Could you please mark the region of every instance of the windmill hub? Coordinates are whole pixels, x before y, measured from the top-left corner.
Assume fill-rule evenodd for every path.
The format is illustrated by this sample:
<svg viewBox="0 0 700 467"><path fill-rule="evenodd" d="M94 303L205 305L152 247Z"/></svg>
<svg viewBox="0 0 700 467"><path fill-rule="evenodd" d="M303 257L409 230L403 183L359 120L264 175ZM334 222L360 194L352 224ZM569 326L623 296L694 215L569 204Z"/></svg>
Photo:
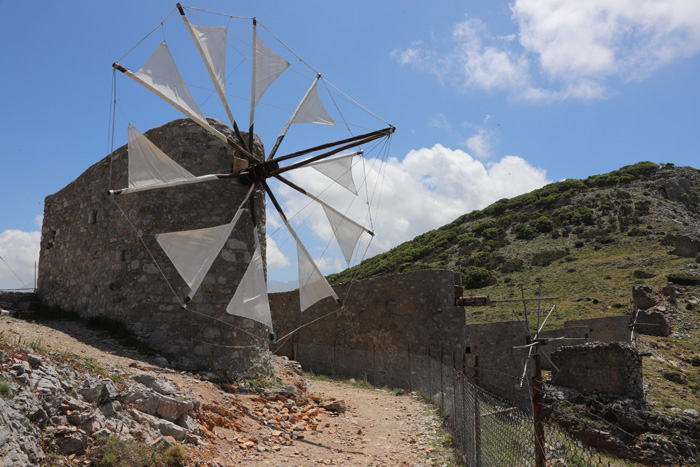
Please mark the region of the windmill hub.
<svg viewBox="0 0 700 467"><path fill-rule="evenodd" d="M270 177L271 173L279 169L279 165L277 161L273 160L263 162L254 164L243 170L239 173L239 180L247 186L256 182Z"/></svg>

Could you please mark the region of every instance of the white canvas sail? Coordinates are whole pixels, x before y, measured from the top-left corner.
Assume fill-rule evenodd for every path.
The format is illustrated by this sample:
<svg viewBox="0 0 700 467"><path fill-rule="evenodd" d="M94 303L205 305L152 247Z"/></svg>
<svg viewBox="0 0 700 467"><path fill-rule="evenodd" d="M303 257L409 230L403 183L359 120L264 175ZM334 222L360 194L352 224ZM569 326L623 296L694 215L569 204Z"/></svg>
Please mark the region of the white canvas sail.
<svg viewBox="0 0 700 467"><path fill-rule="evenodd" d="M333 229L334 236L342 251L347 264L350 264L356 244L363 232L368 230L352 220L344 216L336 210L326 204L323 204L324 211Z"/></svg>
<svg viewBox="0 0 700 467"><path fill-rule="evenodd" d="M128 129L128 187L120 191L121 193L134 192L169 186L174 186L216 179L216 175L195 176L175 162L164 153L129 122Z"/></svg>
<svg viewBox="0 0 700 467"><path fill-rule="evenodd" d="M226 111L228 118L234 126L234 118L228 104L225 92L226 87L225 82L226 78L225 74L227 27L206 27L200 26L190 23L183 13L182 17L192 37L195 42L219 97Z"/></svg>
<svg viewBox="0 0 700 467"><path fill-rule="evenodd" d="M334 121L328 113L322 103L318 94L317 87L318 80L314 81L314 82L301 103L292 119L291 123L309 123L329 125L335 125Z"/></svg>
<svg viewBox="0 0 700 467"><path fill-rule="evenodd" d="M318 301L326 297L332 297L338 300L336 293L322 274L306 249L289 223L287 221L286 226L296 241L297 247L300 303L301 311L303 311Z"/></svg>
<svg viewBox="0 0 700 467"><path fill-rule="evenodd" d="M331 159L322 160L307 164L308 167L312 167L356 195L358 195L352 172L353 157L359 153L353 152L354 153L344 154Z"/></svg>
<svg viewBox="0 0 700 467"><path fill-rule="evenodd" d="M144 86L178 109L221 140L227 141L227 137L211 126L206 120L190 93L174 61L166 42L162 41L144 66L135 73L122 68L118 68L128 76Z"/></svg>
<svg viewBox="0 0 700 467"><path fill-rule="evenodd" d="M259 238L258 230L256 226L254 230L255 244L256 248L247 269L226 309L227 313L251 319L266 325L271 331L273 328L267 292L266 282Z"/></svg>
<svg viewBox="0 0 700 467"><path fill-rule="evenodd" d="M269 87L291 64L285 60L265 45L259 37L255 28L253 30L253 71L251 99L251 109L255 108L265 92Z"/></svg>
<svg viewBox="0 0 700 467"><path fill-rule="evenodd" d="M228 239L243 210L239 209L230 223L214 227L185 231L156 234L156 239L180 274L190 288L189 299L195 294L210 267Z"/></svg>

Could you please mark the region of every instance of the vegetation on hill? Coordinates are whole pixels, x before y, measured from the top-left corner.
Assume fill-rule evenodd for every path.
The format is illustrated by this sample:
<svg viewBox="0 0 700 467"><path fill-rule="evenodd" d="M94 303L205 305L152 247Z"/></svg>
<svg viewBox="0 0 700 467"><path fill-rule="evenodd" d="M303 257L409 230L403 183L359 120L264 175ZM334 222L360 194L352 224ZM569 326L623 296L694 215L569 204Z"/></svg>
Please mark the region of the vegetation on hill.
<svg viewBox="0 0 700 467"><path fill-rule="evenodd" d="M558 307L566 309L560 320L582 316L594 297L603 312L625 308L630 299L630 287L636 283L665 284L668 274L686 273L693 282L695 270L682 270L694 260L668 255L677 235L697 235L700 224L700 171L689 167L677 168L672 164L641 162L606 174L591 176L584 180L567 179L510 199L502 199L482 210L468 213L437 229L427 232L384 253L364 260L361 264L328 277L331 283L335 283L424 269L448 269L461 273L466 294L488 294L493 299L515 298L524 292L530 296L536 292L559 297ZM483 310L483 320L511 319L510 310L503 311ZM643 268L652 279L637 280L632 273ZM480 322L478 310L473 319Z"/></svg>
<svg viewBox="0 0 700 467"><path fill-rule="evenodd" d="M678 287L680 312L672 317L674 334L664 338L641 336L637 344L641 351L653 358L644 359L645 380L650 382L649 403L659 411L671 413L700 406L700 361L697 357L700 347L700 259L673 255L676 235L698 237L700 233L700 170L688 167L642 162L605 174L592 176L584 180L567 179L510 199L502 199L482 210L469 213L440 228L428 232L329 278L334 283L423 269L447 269L462 273L464 295L488 295L492 301L529 297L558 297L547 302L497 303L487 307L466 307L467 323L524 319L526 309L533 331L555 304L555 309L544 328L560 327L565 320L619 315L632 312L632 285L649 285L658 290L672 280Z"/></svg>

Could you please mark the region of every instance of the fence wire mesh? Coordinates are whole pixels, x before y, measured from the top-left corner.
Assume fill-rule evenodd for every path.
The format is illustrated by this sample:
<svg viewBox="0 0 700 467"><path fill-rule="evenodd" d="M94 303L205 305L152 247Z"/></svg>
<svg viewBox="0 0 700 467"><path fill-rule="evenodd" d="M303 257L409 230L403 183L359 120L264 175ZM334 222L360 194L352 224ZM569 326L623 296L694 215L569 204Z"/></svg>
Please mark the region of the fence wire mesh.
<svg viewBox="0 0 700 467"><path fill-rule="evenodd" d="M544 444L538 455L534 426L536 422L532 414L522 409L523 404L515 404L483 389L478 382L478 368L469 367L439 353L423 354L412 352L362 350L300 344L297 348L297 358L309 370L319 373L363 379L377 386L388 386L416 392L438 408L445 425L450 431L458 452L464 464L470 467L524 467L528 466L567 467L613 467L631 465L617 459L609 458L584 446L555 424L541 419L544 430Z"/></svg>

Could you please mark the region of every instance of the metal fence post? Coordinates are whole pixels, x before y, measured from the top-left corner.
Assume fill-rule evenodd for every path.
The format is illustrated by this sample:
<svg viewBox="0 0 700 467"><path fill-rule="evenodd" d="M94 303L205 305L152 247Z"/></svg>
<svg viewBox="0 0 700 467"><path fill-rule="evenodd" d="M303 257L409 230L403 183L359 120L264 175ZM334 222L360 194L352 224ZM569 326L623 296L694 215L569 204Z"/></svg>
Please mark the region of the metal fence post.
<svg viewBox="0 0 700 467"><path fill-rule="evenodd" d="M545 447L545 442L542 405L543 405L542 382L542 377L540 357L537 353L532 356L534 365L534 375L532 378L532 402L535 442L535 457L536 467L544 467L546 462Z"/></svg>

